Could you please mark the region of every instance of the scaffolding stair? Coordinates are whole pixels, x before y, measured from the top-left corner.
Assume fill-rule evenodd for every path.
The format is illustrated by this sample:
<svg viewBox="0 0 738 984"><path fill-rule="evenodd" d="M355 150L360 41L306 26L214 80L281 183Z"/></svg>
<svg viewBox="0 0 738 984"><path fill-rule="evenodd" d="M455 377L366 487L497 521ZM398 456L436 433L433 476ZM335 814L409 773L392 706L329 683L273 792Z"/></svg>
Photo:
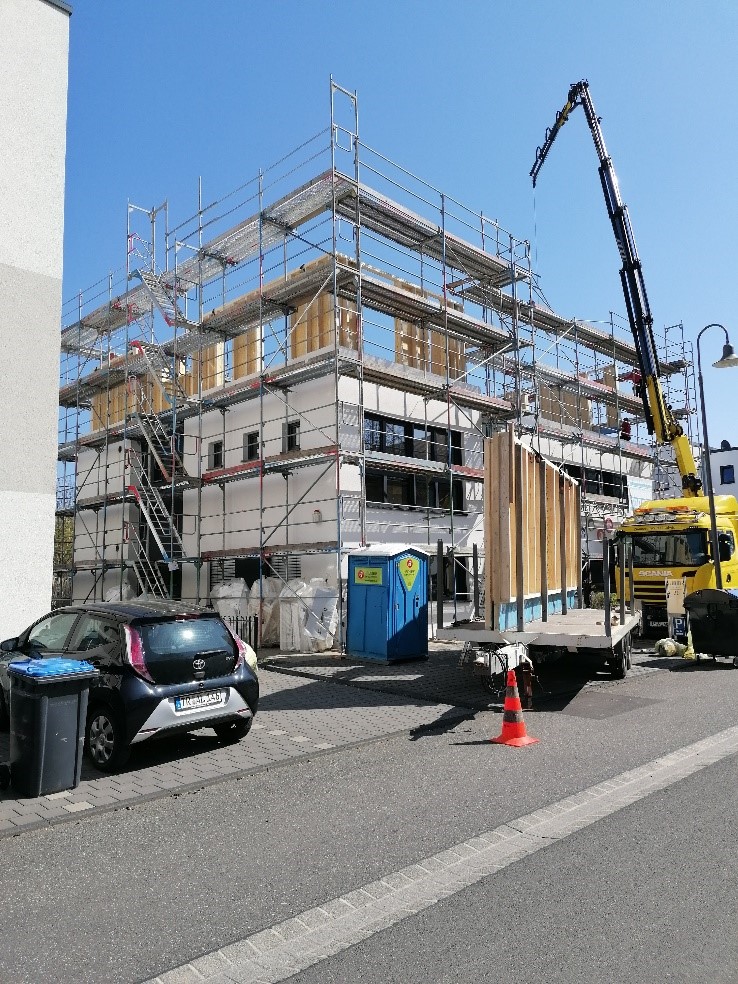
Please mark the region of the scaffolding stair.
<svg viewBox="0 0 738 984"><path fill-rule="evenodd" d="M135 575L142 592L158 598L168 598L168 592L161 575L156 566L151 562L146 553L145 547L133 525L129 523L127 527L127 533L128 543L132 546L135 553L132 564Z"/></svg>
<svg viewBox="0 0 738 984"><path fill-rule="evenodd" d="M157 415L138 411L134 416L148 447L158 466L166 483L181 481L187 477L182 459L176 449L174 438Z"/></svg>
<svg viewBox="0 0 738 984"><path fill-rule="evenodd" d="M195 327L195 323L190 321L180 309L177 303L177 293L175 288L165 282L163 278L154 272L136 269L131 276L138 277L141 281L153 302L160 311L168 326Z"/></svg>
<svg viewBox="0 0 738 984"><path fill-rule="evenodd" d="M183 461L176 448L175 439L171 431L153 408L147 396L145 387L138 385L136 396L138 409L132 418L137 422L151 454L157 463L164 479L169 483L188 478Z"/></svg>
<svg viewBox="0 0 738 984"><path fill-rule="evenodd" d="M140 510L161 552L164 562L177 567L185 557L184 545L168 510L160 494L151 481L143 465L142 459L136 451L129 449L126 453L126 463L133 481L128 490L134 495Z"/></svg>
<svg viewBox="0 0 738 984"><path fill-rule="evenodd" d="M132 343L131 347L136 349L142 356L149 372L157 386L161 391L167 404L171 406L178 405L183 406L195 401L184 390L175 371L174 357L166 354L161 347L155 344L137 341ZM139 389L140 397L143 402L148 403L144 393Z"/></svg>

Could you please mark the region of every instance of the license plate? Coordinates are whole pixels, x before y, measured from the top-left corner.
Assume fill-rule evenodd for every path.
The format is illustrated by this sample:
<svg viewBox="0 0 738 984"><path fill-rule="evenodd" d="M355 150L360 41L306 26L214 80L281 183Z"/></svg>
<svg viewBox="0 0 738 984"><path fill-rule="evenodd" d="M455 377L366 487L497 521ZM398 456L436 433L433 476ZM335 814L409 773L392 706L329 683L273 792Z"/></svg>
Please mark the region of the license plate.
<svg viewBox="0 0 738 984"><path fill-rule="evenodd" d="M179 712L197 709L212 706L219 706L225 704L226 693L223 691L214 691L212 692L200 693L176 697L174 701L175 705L175 711Z"/></svg>

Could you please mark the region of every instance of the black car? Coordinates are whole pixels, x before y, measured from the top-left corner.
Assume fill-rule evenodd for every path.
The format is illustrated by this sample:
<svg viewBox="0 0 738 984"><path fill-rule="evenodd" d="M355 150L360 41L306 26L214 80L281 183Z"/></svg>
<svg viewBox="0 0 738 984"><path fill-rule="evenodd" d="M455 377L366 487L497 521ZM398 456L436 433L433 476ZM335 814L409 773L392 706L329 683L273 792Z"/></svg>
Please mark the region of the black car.
<svg viewBox="0 0 738 984"><path fill-rule="evenodd" d="M0 643L0 725L7 727L10 692L8 664L18 658L60 656L88 661L99 670L99 679L90 692L85 740L86 749L96 767L109 772L123 765L133 744L164 734L211 726L222 741L237 741L248 733L257 710L259 694L255 654L215 612L172 602L133 602L95 603L63 607L43 617L18 637Z"/></svg>

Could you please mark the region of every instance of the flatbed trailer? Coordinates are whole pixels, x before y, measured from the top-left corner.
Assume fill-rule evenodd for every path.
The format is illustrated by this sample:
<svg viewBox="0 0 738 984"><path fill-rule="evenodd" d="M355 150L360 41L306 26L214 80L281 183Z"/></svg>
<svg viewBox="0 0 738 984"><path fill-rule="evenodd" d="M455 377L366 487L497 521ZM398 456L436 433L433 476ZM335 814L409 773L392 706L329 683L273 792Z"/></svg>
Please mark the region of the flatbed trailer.
<svg viewBox="0 0 738 984"><path fill-rule="evenodd" d="M553 662L565 656L572 655L594 666L609 667L614 678L623 679L631 667L632 638L640 626L640 614L614 610L610 613L596 609L571 609L565 614L550 614L546 620L540 619L527 623L522 630L512 629L497 630L486 628L484 622L471 622L448 628L437 628L437 639L464 643L461 663L480 675L491 688L495 677L528 660L534 670L543 664Z"/></svg>

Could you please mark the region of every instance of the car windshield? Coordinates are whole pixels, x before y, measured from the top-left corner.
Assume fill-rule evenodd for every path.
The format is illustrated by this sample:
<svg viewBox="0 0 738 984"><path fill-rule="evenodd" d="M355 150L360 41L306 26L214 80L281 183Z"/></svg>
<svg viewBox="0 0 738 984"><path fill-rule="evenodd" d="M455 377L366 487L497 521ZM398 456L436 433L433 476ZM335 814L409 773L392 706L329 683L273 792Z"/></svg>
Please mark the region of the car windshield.
<svg viewBox="0 0 738 984"><path fill-rule="evenodd" d="M158 657L192 655L216 652L224 652L235 656L235 643L224 623L219 618L204 617L202 618L189 618L140 624L135 626L141 635L145 654Z"/></svg>
<svg viewBox="0 0 738 984"><path fill-rule="evenodd" d="M699 566L708 562L707 545L707 531L698 529L694 530L632 535L634 567L662 567L675 566L680 567Z"/></svg>

